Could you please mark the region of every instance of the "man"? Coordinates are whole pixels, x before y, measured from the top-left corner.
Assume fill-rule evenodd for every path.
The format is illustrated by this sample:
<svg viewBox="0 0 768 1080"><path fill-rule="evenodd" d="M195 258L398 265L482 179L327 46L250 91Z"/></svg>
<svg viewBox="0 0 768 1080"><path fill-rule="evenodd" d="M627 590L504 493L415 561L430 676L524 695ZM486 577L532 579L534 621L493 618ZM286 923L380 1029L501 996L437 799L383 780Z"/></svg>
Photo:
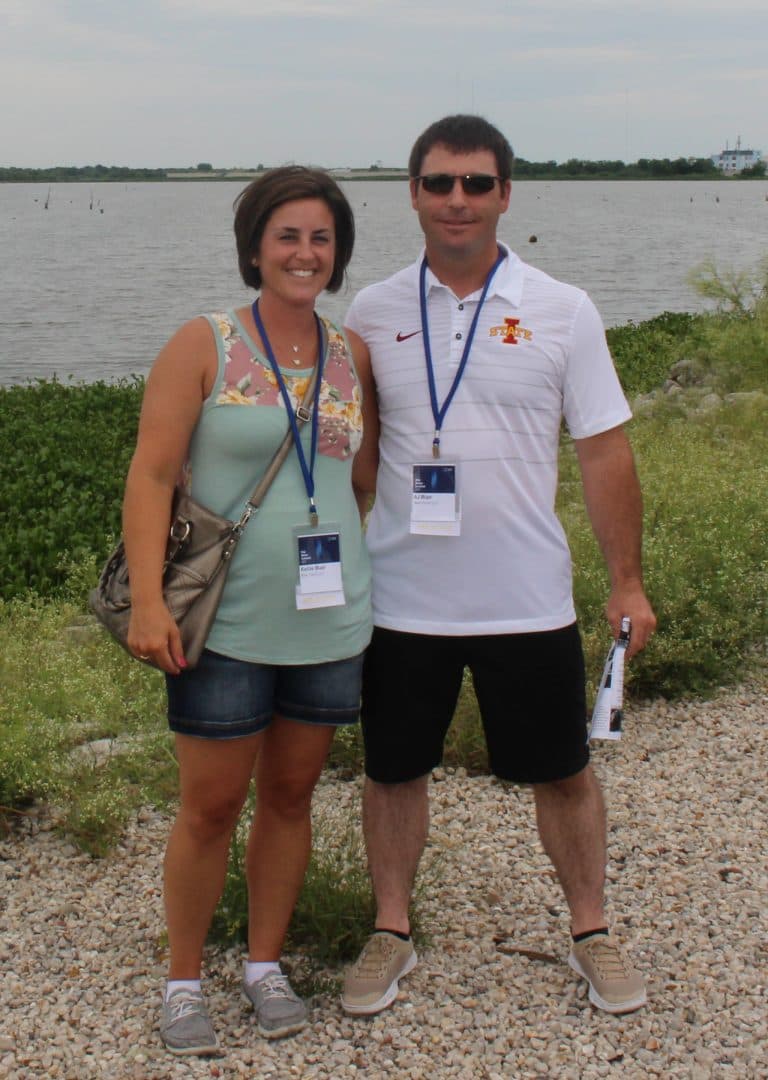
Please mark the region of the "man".
<svg viewBox="0 0 768 1080"><path fill-rule="evenodd" d="M425 236L425 254L414 265L359 293L346 320L370 350L380 421L377 493L367 533L374 574L374 637L366 660L362 711L366 756L363 822L377 909L375 932L346 976L341 1005L351 1014L375 1014L395 1000L399 979L417 964L407 915L412 886L428 832L428 775L438 764L466 665L472 673L494 774L533 786L538 828L569 905L573 940L568 963L589 981L591 1002L612 1013L630 1012L646 1003L645 985L606 926L603 905L606 841L603 796L589 763L582 651L572 601L570 552L554 510L559 434L563 417L574 440L589 515L611 578L606 614L615 636L624 615L632 619L628 658L643 648L656 624L641 578L641 500L633 457L622 426L631 415L616 377L599 316L586 294L524 264L496 238L498 219L509 207L513 154L503 134L478 116L450 116L433 124L416 141L409 161L410 195ZM360 454L357 486L374 487L370 455Z"/></svg>

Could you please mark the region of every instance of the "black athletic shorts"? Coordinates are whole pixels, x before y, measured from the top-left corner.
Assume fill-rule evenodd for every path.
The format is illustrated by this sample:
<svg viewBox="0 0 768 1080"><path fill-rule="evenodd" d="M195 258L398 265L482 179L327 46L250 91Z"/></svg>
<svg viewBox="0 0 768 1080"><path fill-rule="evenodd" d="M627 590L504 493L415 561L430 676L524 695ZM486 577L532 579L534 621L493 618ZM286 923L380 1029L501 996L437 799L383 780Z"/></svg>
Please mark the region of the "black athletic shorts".
<svg viewBox="0 0 768 1080"><path fill-rule="evenodd" d="M453 637L425 635L376 628L364 662L361 720L365 744L365 767L368 778L383 783L405 782L427 774L441 762L444 740L455 710L465 667L469 667L479 705L492 773L501 778L523 783L552 782L581 772L589 760L583 651L576 623L561 629L531 633Z"/></svg>

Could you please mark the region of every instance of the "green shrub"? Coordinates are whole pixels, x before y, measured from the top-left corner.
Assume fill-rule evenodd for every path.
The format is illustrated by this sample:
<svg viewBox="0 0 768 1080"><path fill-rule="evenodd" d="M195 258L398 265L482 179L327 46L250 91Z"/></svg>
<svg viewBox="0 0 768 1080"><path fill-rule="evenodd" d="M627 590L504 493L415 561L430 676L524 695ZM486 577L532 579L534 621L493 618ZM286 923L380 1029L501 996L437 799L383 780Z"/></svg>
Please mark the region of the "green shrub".
<svg viewBox="0 0 768 1080"><path fill-rule="evenodd" d="M705 328L698 347L691 354L703 373L707 382L716 391L723 394L759 390L768 391L768 303L749 317L735 317L731 315L722 315L712 319Z"/></svg>
<svg viewBox="0 0 768 1080"><path fill-rule="evenodd" d="M768 302L768 257L765 257L754 272L747 270L737 270L732 267L719 268L713 259L706 259L692 269L688 276L688 282L699 295L714 302L718 311L744 315L754 314L764 308Z"/></svg>
<svg viewBox="0 0 768 1080"><path fill-rule="evenodd" d="M717 304L717 314L707 318L691 355L710 386L719 393L747 392L755 390L768 391L768 257L754 273L726 268L719 271L712 260L706 260L691 272L688 279L699 294Z"/></svg>
<svg viewBox="0 0 768 1080"><path fill-rule="evenodd" d="M103 383L66 385L52 379L25 386L0 387L0 563L3 567L0 596L3 600L22 595L30 588L41 594L49 594L62 586L67 573L60 567L62 555L89 552L107 555L107 535L120 532L120 510L124 481L135 443L143 380L136 378L111 385Z"/></svg>
<svg viewBox="0 0 768 1080"><path fill-rule="evenodd" d="M688 355L697 345L710 316L698 316L685 313L666 312L656 317L636 324L632 322L622 326L609 328L605 334L625 393L630 397L659 388L668 376L671 368L678 360Z"/></svg>

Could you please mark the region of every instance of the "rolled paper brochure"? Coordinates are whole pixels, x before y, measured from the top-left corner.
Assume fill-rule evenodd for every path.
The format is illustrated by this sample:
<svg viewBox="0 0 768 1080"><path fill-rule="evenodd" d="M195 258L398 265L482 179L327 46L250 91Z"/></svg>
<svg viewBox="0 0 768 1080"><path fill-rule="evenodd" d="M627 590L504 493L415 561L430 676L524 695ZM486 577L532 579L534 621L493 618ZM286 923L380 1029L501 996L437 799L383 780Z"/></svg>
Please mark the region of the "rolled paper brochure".
<svg viewBox="0 0 768 1080"><path fill-rule="evenodd" d="M618 638L610 647L605 664L593 712L590 729L590 739L619 740L622 734L623 712L624 666L626 649L630 639L631 623L629 617L623 617Z"/></svg>

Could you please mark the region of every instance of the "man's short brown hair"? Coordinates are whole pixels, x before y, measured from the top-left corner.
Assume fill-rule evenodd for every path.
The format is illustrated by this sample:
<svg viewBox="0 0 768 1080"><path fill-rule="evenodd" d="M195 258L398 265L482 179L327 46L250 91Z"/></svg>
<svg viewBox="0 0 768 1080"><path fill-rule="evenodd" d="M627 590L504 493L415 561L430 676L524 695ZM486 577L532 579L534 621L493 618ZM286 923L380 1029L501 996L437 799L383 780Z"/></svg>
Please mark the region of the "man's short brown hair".
<svg viewBox="0 0 768 1080"><path fill-rule="evenodd" d="M482 117L464 114L456 114L444 118L433 123L418 137L412 149L409 160L409 177L420 176L424 158L434 146L441 145L456 153L470 153L482 150L490 150L496 158L497 174L503 180L509 180L512 174L514 155L511 145L502 133Z"/></svg>

